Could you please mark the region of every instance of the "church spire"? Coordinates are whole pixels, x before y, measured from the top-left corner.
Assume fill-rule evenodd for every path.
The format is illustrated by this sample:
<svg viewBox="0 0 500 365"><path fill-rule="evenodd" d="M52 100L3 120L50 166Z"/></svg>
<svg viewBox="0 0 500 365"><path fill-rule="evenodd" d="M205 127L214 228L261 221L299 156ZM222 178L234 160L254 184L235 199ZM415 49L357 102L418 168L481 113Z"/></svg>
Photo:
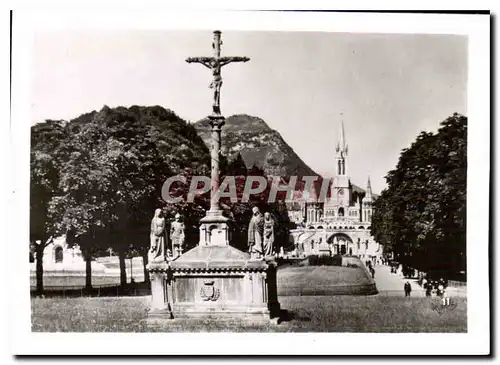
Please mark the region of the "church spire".
<svg viewBox="0 0 500 365"><path fill-rule="evenodd" d="M336 149L337 152L341 152L344 155L346 155L348 150L348 146L346 143L344 128L343 120L342 120L339 127L339 131L338 138L337 142Z"/></svg>
<svg viewBox="0 0 500 365"><path fill-rule="evenodd" d="M368 200L368 199L372 200L372 190L370 176L368 176L367 186L366 191L366 195L365 199Z"/></svg>
<svg viewBox="0 0 500 365"><path fill-rule="evenodd" d="M371 183L369 175L368 178L365 197L364 196L363 203L362 216L362 221L367 222L371 222L371 220L373 209L373 201Z"/></svg>
<svg viewBox="0 0 500 365"><path fill-rule="evenodd" d="M345 136L343 120L341 121L339 137L340 139L339 143L341 148L345 151L346 149Z"/></svg>
<svg viewBox="0 0 500 365"><path fill-rule="evenodd" d="M344 128L343 119L339 126L339 133L337 137L336 152L336 160L335 164L336 176L347 176L347 166L348 146L346 143Z"/></svg>

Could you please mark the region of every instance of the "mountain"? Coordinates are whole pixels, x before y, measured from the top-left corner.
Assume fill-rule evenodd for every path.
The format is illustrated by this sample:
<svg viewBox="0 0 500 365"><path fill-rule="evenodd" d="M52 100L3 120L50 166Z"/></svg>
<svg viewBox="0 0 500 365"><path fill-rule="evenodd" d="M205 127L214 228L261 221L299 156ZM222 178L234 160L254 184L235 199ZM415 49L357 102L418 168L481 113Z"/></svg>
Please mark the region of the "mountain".
<svg viewBox="0 0 500 365"><path fill-rule="evenodd" d="M320 176L301 160L301 159L287 143L283 139L279 132L269 127L265 121L257 117L241 114L228 117L222 131L222 154L226 156L230 160L234 160L240 154L248 170L255 166L263 170L267 176L280 176L285 177L297 175L299 179L303 176ZM210 129L209 120L206 118L195 123L194 125L199 135L209 147L210 141Z"/></svg>

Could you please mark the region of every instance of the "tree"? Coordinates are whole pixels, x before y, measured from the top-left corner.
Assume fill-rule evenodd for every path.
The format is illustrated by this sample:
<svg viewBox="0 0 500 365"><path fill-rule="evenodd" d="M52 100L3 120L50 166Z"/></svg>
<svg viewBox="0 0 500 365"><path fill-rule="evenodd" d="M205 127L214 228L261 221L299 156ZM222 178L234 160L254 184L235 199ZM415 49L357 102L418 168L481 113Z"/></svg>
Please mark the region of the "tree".
<svg viewBox="0 0 500 365"><path fill-rule="evenodd" d="M48 207L50 202L59 192L60 170L63 162L67 155L67 142L68 132L64 121L48 120L31 127L30 176L30 241L36 263L36 289L37 293L43 293L43 253L45 248L51 241L55 234L53 224L48 214Z"/></svg>
<svg viewBox="0 0 500 365"><path fill-rule="evenodd" d="M119 195L115 194L114 185L118 179L117 170L113 163L116 156L117 141L108 138L100 126L95 123L87 123L71 134L71 146L69 156L63 163L60 169L59 194L52 199L49 205L48 214L53 223L54 231L59 235L65 234L67 241L70 245L78 244L81 248L86 265L86 289L91 288L91 263L94 251L107 244L106 235L115 216L113 210L115 203L114 198Z"/></svg>
<svg viewBox="0 0 500 365"><path fill-rule="evenodd" d="M386 177L388 188L383 191L375 203L372 224L372 235L384 246L390 248L405 265L414 267L420 270L439 272L441 276L452 275L465 269L466 187L467 147L467 117L455 114L442 122L437 134L422 132L408 149L403 150L397 165Z"/></svg>
<svg viewBox="0 0 500 365"><path fill-rule="evenodd" d="M220 170L224 172L222 173L226 173L226 171L230 171L230 173L234 176L246 176L248 172L248 170L245 163L243 158L240 152L238 152L234 158L229 163L227 167L227 170L222 169Z"/></svg>

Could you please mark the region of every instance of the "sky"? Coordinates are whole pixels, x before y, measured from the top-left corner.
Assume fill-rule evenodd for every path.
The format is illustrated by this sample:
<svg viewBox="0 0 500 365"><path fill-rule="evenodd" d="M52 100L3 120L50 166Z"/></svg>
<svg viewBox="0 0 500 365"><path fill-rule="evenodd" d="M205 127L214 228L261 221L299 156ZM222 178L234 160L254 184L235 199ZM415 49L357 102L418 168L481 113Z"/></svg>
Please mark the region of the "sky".
<svg viewBox="0 0 500 365"><path fill-rule="evenodd" d="M335 146L339 133L339 125L343 120L346 141L349 146L349 174L353 183L364 188L369 175L374 193L379 193L386 185L384 176L395 167L402 149L408 147L421 131L437 131L440 122L455 112L467 115L467 40L465 36L447 35L334 33L330 32L257 32L223 31L222 56L250 56L250 62L229 64L222 69L221 109L224 115L247 114L262 118L272 128L278 131L304 162L322 176L333 176L335 164ZM186 64L186 57L212 55L212 33L205 31L130 30L46 30L35 35L32 56L32 124L47 119L71 119L104 106L159 105L172 110L188 121L195 122L210 114L213 94L209 87L211 72L199 64Z"/></svg>

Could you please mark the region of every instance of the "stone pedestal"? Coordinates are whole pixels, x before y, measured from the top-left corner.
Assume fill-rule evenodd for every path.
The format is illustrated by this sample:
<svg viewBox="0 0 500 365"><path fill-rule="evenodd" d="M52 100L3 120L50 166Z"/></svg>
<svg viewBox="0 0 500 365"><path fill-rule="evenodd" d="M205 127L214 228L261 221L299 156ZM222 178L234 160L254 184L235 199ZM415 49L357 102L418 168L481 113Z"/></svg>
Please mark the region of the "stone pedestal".
<svg viewBox="0 0 500 365"><path fill-rule="evenodd" d="M147 267L149 274L151 285L151 301L148 316L148 320L157 318L162 319L169 319L173 318L170 303L167 283L169 279L170 275L169 267L166 261L158 262L149 263Z"/></svg>
<svg viewBox="0 0 500 365"><path fill-rule="evenodd" d="M168 269L163 273L157 272L156 276L152 276L152 303L148 318L154 322L162 319L193 318L203 318L215 320L227 318L255 322L268 321L272 318L279 316L280 308L277 296L276 277L276 261L252 260L249 254L240 251L228 245L209 245L196 247L170 263Z"/></svg>
<svg viewBox="0 0 500 365"><path fill-rule="evenodd" d="M215 211L208 211L206 216L200 220L200 231L199 246L206 246L211 245L224 246L229 245L230 238L229 231L229 224L228 226L229 219L222 215L222 211L217 210Z"/></svg>

